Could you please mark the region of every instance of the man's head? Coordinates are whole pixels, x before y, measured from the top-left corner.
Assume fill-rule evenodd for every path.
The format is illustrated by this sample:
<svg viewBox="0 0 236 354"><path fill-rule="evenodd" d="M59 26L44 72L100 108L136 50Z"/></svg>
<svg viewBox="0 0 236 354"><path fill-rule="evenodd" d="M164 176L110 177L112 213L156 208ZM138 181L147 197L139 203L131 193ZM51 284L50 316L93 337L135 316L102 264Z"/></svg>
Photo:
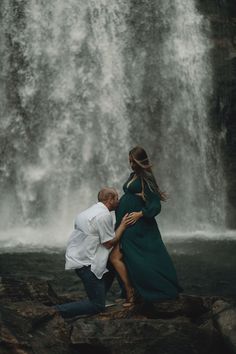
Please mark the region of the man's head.
<svg viewBox="0 0 236 354"><path fill-rule="evenodd" d="M115 210L117 207L119 202L118 195L117 191L113 188L106 187L102 189L101 189L98 194L98 201L103 203L110 211Z"/></svg>

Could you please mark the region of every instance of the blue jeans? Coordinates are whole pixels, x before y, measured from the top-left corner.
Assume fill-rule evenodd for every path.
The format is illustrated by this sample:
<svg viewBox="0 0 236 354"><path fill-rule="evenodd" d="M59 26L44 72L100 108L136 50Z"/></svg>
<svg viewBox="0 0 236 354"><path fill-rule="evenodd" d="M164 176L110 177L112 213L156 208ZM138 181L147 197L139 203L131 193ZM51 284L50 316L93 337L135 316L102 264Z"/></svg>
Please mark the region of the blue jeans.
<svg viewBox="0 0 236 354"><path fill-rule="evenodd" d="M77 275L79 276L82 281L86 292L89 299L84 299L80 301L67 303L55 306L62 316L66 318L81 315L91 315L96 314L105 310L105 303L106 293L109 289L111 285L114 278L114 273L109 271L103 275L102 279L98 279L91 270L89 266L85 266L75 270Z"/></svg>

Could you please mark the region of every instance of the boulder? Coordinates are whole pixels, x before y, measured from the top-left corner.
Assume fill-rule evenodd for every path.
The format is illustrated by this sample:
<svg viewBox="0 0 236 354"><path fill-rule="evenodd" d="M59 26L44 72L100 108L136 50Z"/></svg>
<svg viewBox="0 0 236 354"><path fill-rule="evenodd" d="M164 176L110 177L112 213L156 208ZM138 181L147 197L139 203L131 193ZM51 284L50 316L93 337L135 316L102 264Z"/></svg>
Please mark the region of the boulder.
<svg viewBox="0 0 236 354"><path fill-rule="evenodd" d="M226 344L231 352L236 353L236 307L231 304L222 300L217 300L214 304L212 309L214 317L214 322L216 327L222 335L223 338Z"/></svg>
<svg viewBox="0 0 236 354"><path fill-rule="evenodd" d="M71 341L74 347L81 353L84 348L91 346L101 352L104 351L114 354L122 353L123 354L147 354L145 353L172 354L188 354L221 353L218 351L220 338L210 319L203 325L199 326L193 323L189 318L183 317L177 317L170 319L140 319L135 318L123 319L112 319L100 320L97 318L91 319L79 319L74 323L71 336Z"/></svg>
<svg viewBox="0 0 236 354"><path fill-rule="evenodd" d="M0 335L0 353L39 354L64 354L69 353L70 337L70 327L57 313L53 308L34 302L25 301L25 302L10 303L1 305L1 315L0 324L1 328Z"/></svg>
<svg viewBox="0 0 236 354"><path fill-rule="evenodd" d="M226 354L230 343L235 344L233 333L235 329L234 324L235 309L223 308L223 312L215 312L226 302L217 297L207 297L184 295L174 301L165 301L155 304L137 303L133 308L125 308L119 303L107 308L105 312L94 316L86 316L68 319L63 319L51 304L61 303L63 299L67 301L78 298L81 294L66 294L62 297L58 296L45 281L35 279L15 280L11 278L3 278L1 282L0 297L1 301L0 332L0 354L78 354L101 353L106 354L127 353L144 354L149 353L170 354Z"/></svg>

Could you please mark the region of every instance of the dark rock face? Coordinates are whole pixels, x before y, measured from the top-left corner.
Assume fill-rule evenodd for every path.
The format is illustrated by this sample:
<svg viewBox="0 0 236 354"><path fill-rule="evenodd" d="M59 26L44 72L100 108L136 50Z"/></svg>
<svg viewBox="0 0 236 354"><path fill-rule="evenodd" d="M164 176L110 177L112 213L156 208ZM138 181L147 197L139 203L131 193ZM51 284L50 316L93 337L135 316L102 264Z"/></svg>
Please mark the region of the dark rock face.
<svg viewBox="0 0 236 354"><path fill-rule="evenodd" d="M16 280L10 277L0 278L0 302L9 302L9 299L11 302L30 301L36 301L46 305L49 305L58 303L59 299L57 295L52 288L47 282L33 279L27 279L27 282L22 280Z"/></svg>
<svg viewBox="0 0 236 354"><path fill-rule="evenodd" d="M228 304L221 300L219 300L214 303L213 307L214 321L216 326L222 335L224 339L228 344L232 352L236 353L236 311L235 307L234 307L229 304Z"/></svg>
<svg viewBox="0 0 236 354"><path fill-rule="evenodd" d="M235 349L234 333L229 331L229 318L226 312L221 316L221 309L230 305L218 298L183 295L177 301L166 301L162 303L150 305L138 304L132 309L123 308L122 305L116 305L107 309L105 313L94 316L64 320L52 307L44 305L41 301L53 304L56 298L60 303L60 297L52 297L50 288L41 281L33 280L21 282L19 288L14 283L14 291L1 291L0 344L0 352L4 354L29 354L33 353L42 354L73 354L77 353L130 354L145 354L149 353L168 354L212 354L228 354L228 348ZM13 289L12 280L6 278L2 279L3 289ZM34 287L34 290L29 297L25 291L25 300L23 297L22 288L27 289ZM235 308L230 309L230 320L235 321ZM35 290L40 288L40 294Z"/></svg>
<svg viewBox="0 0 236 354"><path fill-rule="evenodd" d="M55 315L55 310L38 303L32 302L19 302L17 303L11 303L7 305L1 306L1 327L0 352L3 353L51 353L68 353L69 339L69 328L67 325L59 315Z"/></svg>
<svg viewBox="0 0 236 354"><path fill-rule="evenodd" d="M227 182L227 192L228 202L230 206L227 223L229 227L236 228L236 222L235 216L236 210L236 154L236 109L236 5L234 0L229 0L217 1L211 0L207 1L201 0L197 0L196 3L200 12L210 20L212 36L214 45L212 49L212 61L214 72L214 84L215 88L214 99L211 105L212 115L212 123L221 136L225 175Z"/></svg>
<svg viewBox="0 0 236 354"><path fill-rule="evenodd" d="M196 353L208 353L213 350L212 344L217 342L217 336L215 336L214 329L211 323L205 324L206 328L211 326L211 333L203 327L198 327L187 318L179 317L166 320L160 319L156 320L144 319L129 319L125 320L121 319L102 321L97 320L91 321L87 320L81 321L77 321L74 326L72 333L71 340L74 345L83 344L86 338L86 343L92 343L105 348L109 348L111 353L117 354L120 353L126 354L135 353ZM217 353L217 346L214 347Z"/></svg>

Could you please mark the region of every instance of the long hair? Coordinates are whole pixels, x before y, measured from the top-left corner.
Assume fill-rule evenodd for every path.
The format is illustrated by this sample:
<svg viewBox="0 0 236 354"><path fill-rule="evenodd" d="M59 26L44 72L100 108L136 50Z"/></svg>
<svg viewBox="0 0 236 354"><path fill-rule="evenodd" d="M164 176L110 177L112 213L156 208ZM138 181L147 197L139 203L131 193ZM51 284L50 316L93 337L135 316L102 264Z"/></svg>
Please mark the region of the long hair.
<svg viewBox="0 0 236 354"><path fill-rule="evenodd" d="M132 157L133 161L134 161L136 166L135 168L135 172L137 176L141 178L142 186L142 194L145 199L144 188L144 183L146 183L150 190L155 193L159 195L162 201L166 201L167 198L164 192L161 191L157 183L154 175L152 171L152 165L145 150L141 147L140 146L136 146L131 150L129 152L129 156Z"/></svg>

